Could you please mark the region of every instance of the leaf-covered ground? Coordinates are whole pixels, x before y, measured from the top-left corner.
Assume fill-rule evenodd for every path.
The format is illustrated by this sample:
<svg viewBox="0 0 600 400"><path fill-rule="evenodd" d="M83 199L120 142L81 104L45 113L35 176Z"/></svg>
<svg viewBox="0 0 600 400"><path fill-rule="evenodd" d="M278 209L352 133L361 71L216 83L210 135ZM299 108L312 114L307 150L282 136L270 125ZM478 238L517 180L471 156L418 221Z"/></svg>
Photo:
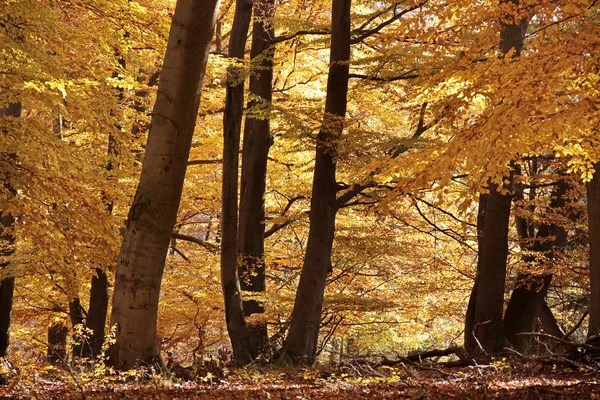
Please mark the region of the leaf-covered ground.
<svg viewBox="0 0 600 400"><path fill-rule="evenodd" d="M0 388L1 398L78 399L222 399L337 399L483 399L492 398L509 399L600 399L600 373L594 370L580 371L552 367L503 365L465 367L461 368L415 367L402 365L392 368L377 369L356 365L335 372L311 369L303 370L273 370L267 371L249 370L237 371L225 379L212 383L189 382L157 376L143 380L130 378L131 382L90 381L84 384L75 381L76 377L51 379L39 377L33 380L28 377L16 378L8 385Z"/></svg>

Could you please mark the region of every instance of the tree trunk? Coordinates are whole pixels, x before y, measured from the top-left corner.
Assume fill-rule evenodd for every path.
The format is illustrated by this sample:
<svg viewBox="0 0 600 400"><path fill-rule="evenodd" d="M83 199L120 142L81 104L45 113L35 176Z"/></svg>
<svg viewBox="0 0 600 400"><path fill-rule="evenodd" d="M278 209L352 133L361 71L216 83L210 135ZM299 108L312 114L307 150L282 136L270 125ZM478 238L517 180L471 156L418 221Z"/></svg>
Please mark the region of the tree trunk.
<svg viewBox="0 0 600 400"><path fill-rule="evenodd" d="M10 329L13 300L14 286L14 277L1 279L0 284L0 357L7 357L10 343ZM5 265L0 268L5 268Z"/></svg>
<svg viewBox="0 0 600 400"><path fill-rule="evenodd" d="M69 330L63 321L57 321L48 326L48 338L47 359L49 363L56 365L64 365L67 363L66 356L66 344Z"/></svg>
<svg viewBox="0 0 600 400"><path fill-rule="evenodd" d="M538 325L538 315L542 312L545 305L545 297L552 278L551 274L536 275L528 274L520 274L516 279L515 287L512 293L506 309L503 323L504 328L504 332L508 341L515 347L515 349L523 354L530 354L534 352L535 341L533 336L527 335L518 335L521 333L527 333L536 332Z"/></svg>
<svg viewBox="0 0 600 400"><path fill-rule="evenodd" d="M483 227L478 256L478 262L479 272L477 278L474 311L473 326L472 330L478 341L476 352L470 354L477 355L480 346L487 353L498 353L504 346L504 340L502 320L503 314L505 279L508 250L508 230L511 202L511 196L507 194L500 194L497 185L490 183L490 192L487 198L483 221Z"/></svg>
<svg viewBox="0 0 600 400"><path fill-rule="evenodd" d="M4 277L0 281L0 357L7 357L10 341L10 330L14 288L14 277ZM0 244L8 247L0 253L1 256L9 256L13 251L11 247L14 243L15 239L13 235L5 233L4 230L11 227L14 223L14 219L12 215L3 213L0 209L1 228L0 235ZM20 102L10 104L4 108L0 108L0 117L7 117L20 118L22 113L22 103ZM15 191L10 182L2 182L3 189L15 195ZM8 266L7 262L0 265L0 270L4 270Z"/></svg>
<svg viewBox="0 0 600 400"><path fill-rule="evenodd" d="M586 184L587 196L589 238L589 257L590 279L590 306L589 310L588 339L592 339L591 342L596 345L600 344L600 340L598 337L600 334L600 177L597 175L600 170L600 161L594 165L595 172L591 181Z"/></svg>
<svg viewBox="0 0 600 400"><path fill-rule="evenodd" d="M538 325L538 318L547 307L545 299L552 277L551 273L535 275L527 273L523 273L518 276L504 316L504 332L509 342L521 353L528 354L533 351L535 341L533 336L518 334L526 332L534 332ZM550 264L555 257L556 249L562 247L566 244L567 233L564 229L554 224L542 224L538 229L534 237L530 237L529 232L535 232L530 225L521 218L517 218L517 226L522 226L518 230L519 238L525 250L529 250L540 253ZM550 209L561 209L565 204L565 195L568 189L567 183L562 180L552 192L550 204ZM524 261L533 262L535 258L527 257Z"/></svg>
<svg viewBox="0 0 600 400"><path fill-rule="evenodd" d="M242 306L240 283L238 278L237 263L238 174L240 133L243 113L244 93L243 67L231 67L228 71L229 79L226 86L226 100L224 116L224 135L222 191L221 244L221 278L224 295L226 320L229 335L233 350L235 364L239 366L249 363L252 359L250 352L250 344ZM228 57L243 60L245 51L246 41L252 10L252 0L237 0L228 53Z"/></svg>
<svg viewBox="0 0 600 400"><path fill-rule="evenodd" d="M480 269L481 257L478 257L476 276L470 296L465 319L464 340L464 347L468 354L475 354L478 350L478 346L475 339L474 334L475 308L477 296L477 283ZM477 233L478 249L481 249L482 245L482 237L483 233L485 212L487 204L488 194L480 194L479 199L477 219Z"/></svg>
<svg viewBox="0 0 600 400"><path fill-rule="evenodd" d="M254 16L251 56L254 70L250 78L249 88L252 99L248 104L248 114L245 121L243 145L240 204L239 257L240 262L239 269L241 289L261 295L265 292L264 234L265 230L265 196L268 154L272 141L270 130L269 118L272 96L273 61L274 45L271 40L274 36L272 21L274 14L274 0L253 2ZM254 359L261 353L268 339L266 322L248 325L251 355ZM265 310L264 301L249 298L243 302L244 313L246 317L256 314L262 314Z"/></svg>
<svg viewBox="0 0 600 400"><path fill-rule="evenodd" d="M104 342L105 334L105 329L107 313L109 297L108 296L108 278L105 271L97 267L94 276L92 277L90 295L90 299L86 323L86 328L90 329L92 333L88 343L84 344L82 355L85 357L94 357L98 355L102 352L102 346Z"/></svg>
<svg viewBox="0 0 600 400"><path fill-rule="evenodd" d="M332 11L332 28L330 61L325 112L323 119L323 125L317 137L316 150L316 159L313 180L309 233L305 257L291 319L290 329L284 347L283 357L297 364L311 364L315 361L326 277L331 268L331 258L335 227L335 218L338 207L336 200L337 185L335 180L337 142L343 130L347 101L350 49L350 0L333 0Z"/></svg>
<svg viewBox="0 0 600 400"><path fill-rule="evenodd" d="M161 362L156 330L160 286L167 252L177 215L198 110L203 79L219 4L219 0L178 0L174 14L150 129L139 185L129 213L116 271L111 323L117 325L115 345L111 352L111 363L121 369L130 369L139 364Z"/></svg>
<svg viewBox="0 0 600 400"><path fill-rule="evenodd" d="M91 329L91 335L88 340L84 345L82 353L82 357L92 358L98 355L102 352L102 348L105 336L105 329L109 298L108 297L108 277L105 270L101 268L96 268L91 283L89 307L86 322L86 328ZM120 148L113 133L109 133L108 140L108 147L107 151L108 159L106 166L108 172L113 171L118 165L118 159L120 152ZM103 201L110 216L113 212L114 204L103 195ZM120 57L119 62L122 68L125 68L125 60ZM120 89L119 97L122 102L123 99L123 89ZM135 128L139 130L139 126L135 123L132 128L132 134ZM121 126L116 125L117 131L121 130ZM117 73L114 77L118 77Z"/></svg>
<svg viewBox="0 0 600 400"><path fill-rule="evenodd" d="M511 196L498 193L498 186L488 181L490 192L486 200L483 214L482 229L479 237L478 256L478 275L472 293L467 312L465 328L465 347L469 354L477 356L482 350L487 353L495 353L501 351L504 345L503 324L502 316L503 312L506 266L508 251L508 230L511 202ZM510 24L503 22L501 30L499 47L504 56L514 49L513 57L519 56L523 46L524 35L527 25L527 20L522 20L517 23ZM515 20L513 16L506 16L505 21ZM518 6L520 0L508 0Z"/></svg>

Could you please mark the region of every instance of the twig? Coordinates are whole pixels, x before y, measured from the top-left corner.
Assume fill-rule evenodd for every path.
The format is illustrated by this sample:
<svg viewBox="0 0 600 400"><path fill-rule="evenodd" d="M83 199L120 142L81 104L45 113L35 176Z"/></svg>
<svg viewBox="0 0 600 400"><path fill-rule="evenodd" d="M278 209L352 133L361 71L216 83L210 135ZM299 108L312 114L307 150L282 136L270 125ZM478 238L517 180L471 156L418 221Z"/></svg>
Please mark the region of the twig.
<svg viewBox="0 0 600 400"><path fill-rule="evenodd" d="M491 322L489 319L488 321L477 323L474 327L472 331L472 335L479 348L483 354L487 357L489 357L489 356L485 350L483 348L479 340L476 335L476 331L479 326L487 324Z"/></svg>

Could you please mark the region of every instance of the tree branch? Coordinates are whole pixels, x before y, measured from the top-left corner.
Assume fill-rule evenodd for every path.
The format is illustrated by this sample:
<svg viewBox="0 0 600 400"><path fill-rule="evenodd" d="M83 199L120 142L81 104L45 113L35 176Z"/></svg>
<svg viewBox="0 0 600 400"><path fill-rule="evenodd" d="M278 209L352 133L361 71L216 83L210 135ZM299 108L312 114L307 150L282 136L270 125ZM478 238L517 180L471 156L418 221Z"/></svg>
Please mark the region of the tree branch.
<svg viewBox="0 0 600 400"><path fill-rule="evenodd" d="M171 236L174 239L182 240L192 242L197 244L201 246L214 253L217 253L219 250L219 246L205 241L203 240L190 235L181 234L176 232L173 232Z"/></svg>
<svg viewBox="0 0 600 400"><path fill-rule="evenodd" d="M278 231L284 228L294 221L292 219L288 219L282 222L273 224L268 230L266 230L263 237L267 238L269 237ZM306 196L299 195L288 199L288 203L286 205L280 215L282 217L286 215L286 214L294 203L299 200L306 199Z"/></svg>
<svg viewBox="0 0 600 400"><path fill-rule="evenodd" d="M353 78L379 82L391 82L395 81L404 80L414 79L420 77L420 75L415 73L411 73L414 71L410 71L397 76L386 77L372 76L362 74L354 73L349 73L349 79Z"/></svg>
<svg viewBox="0 0 600 400"><path fill-rule="evenodd" d="M308 35L327 35L332 32L328 29L319 29L317 30L300 30L290 34L279 36L272 38L271 43L275 44L292 39L299 36Z"/></svg>
<svg viewBox="0 0 600 400"><path fill-rule="evenodd" d="M352 32L358 35L351 38L350 44L356 44L362 41L370 36L380 32L384 28L403 17L404 15L421 7L426 4L428 0L426 0L414 6L404 10L396 14L396 7L399 3L394 4L393 8L394 10L394 15L390 18L377 26L371 29L363 31L362 32L358 31Z"/></svg>

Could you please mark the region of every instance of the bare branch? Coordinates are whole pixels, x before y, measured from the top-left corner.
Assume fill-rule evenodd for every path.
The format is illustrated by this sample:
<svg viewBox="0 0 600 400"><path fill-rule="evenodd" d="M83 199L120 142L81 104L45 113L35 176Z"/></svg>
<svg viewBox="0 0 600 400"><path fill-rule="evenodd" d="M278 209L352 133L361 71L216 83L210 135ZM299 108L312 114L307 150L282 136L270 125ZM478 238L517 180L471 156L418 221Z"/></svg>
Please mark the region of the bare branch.
<svg viewBox="0 0 600 400"><path fill-rule="evenodd" d="M308 35L328 35L332 32L328 29L318 29L316 30L300 30L293 33L287 34L282 36L274 37L270 42L274 44L289 40L295 38L299 36Z"/></svg>
<svg viewBox="0 0 600 400"><path fill-rule="evenodd" d="M205 241L203 240L190 235L181 234L176 232L173 232L171 236L171 237L175 239L187 241L195 243L201 246L214 253L217 253L219 250L219 246Z"/></svg>
<svg viewBox="0 0 600 400"><path fill-rule="evenodd" d="M371 81L382 82L390 82L402 80L406 80L418 78L420 75L410 71L397 76L386 77L372 76L362 74L354 73L350 73L348 77L350 78L362 79Z"/></svg>
<svg viewBox="0 0 600 400"><path fill-rule="evenodd" d="M414 6L397 13L396 12L395 8L399 3L394 4L394 15L387 20L378 25L374 28L359 32L353 32L358 34L352 38L350 42L352 44L356 44L371 36L380 32L384 28L403 17L404 15L421 7L428 2L426 0Z"/></svg>

